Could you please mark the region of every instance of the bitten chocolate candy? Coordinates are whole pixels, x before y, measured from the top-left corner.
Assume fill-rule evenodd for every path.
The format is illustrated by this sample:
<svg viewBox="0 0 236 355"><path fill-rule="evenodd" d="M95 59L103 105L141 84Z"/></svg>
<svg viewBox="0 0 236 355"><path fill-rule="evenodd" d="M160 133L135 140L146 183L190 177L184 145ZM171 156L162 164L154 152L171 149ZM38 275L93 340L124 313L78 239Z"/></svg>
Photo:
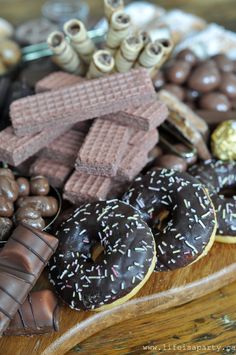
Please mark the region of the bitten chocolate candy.
<svg viewBox="0 0 236 355"><path fill-rule="evenodd" d="M175 155L169 154L165 154L167 155L163 155L156 159L156 167L159 167L169 169L174 169L180 171L186 171L187 169L187 164L185 160L185 159L182 158Z"/></svg>
<svg viewBox="0 0 236 355"><path fill-rule="evenodd" d="M222 54L218 54L212 58L215 62L218 68L223 72L233 72L234 70L234 65L233 61L229 59L226 55Z"/></svg>
<svg viewBox="0 0 236 355"><path fill-rule="evenodd" d="M25 207L20 207L17 211L14 217L14 220L16 224L23 223L40 230L44 228L45 227L45 223L42 217L41 216L40 211L34 209L33 207L29 206L23 206Z"/></svg>
<svg viewBox="0 0 236 355"><path fill-rule="evenodd" d="M48 180L48 179L42 176L35 176L37 177L32 177L30 181L30 190L32 195L46 196L49 193L50 187Z"/></svg>
<svg viewBox="0 0 236 355"><path fill-rule="evenodd" d="M15 180L14 174L13 173L10 169L6 168L0 168L0 176L4 176L9 178L10 179Z"/></svg>
<svg viewBox="0 0 236 355"><path fill-rule="evenodd" d="M223 94L216 92L210 92L212 93L208 93L202 96L199 101L199 107L206 110L213 110L217 111L226 112L230 110L231 106L231 104L228 98Z"/></svg>
<svg viewBox="0 0 236 355"><path fill-rule="evenodd" d="M231 99L235 99L236 97L236 75L232 73L225 73L223 74L222 75L221 82L219 88L220 92L221 91Z"/></svg>
<svg viewBox="0 0 236 355"><path fill-rule="evenodd" d="M26 196L28 196L30 192L30 186L29 182L26 178L22 177L18 177L16 181L18 185L19 189L19 197Z"/></svg>
<svg viewBox="0 0 236 355"><path fill-rule="evenodd" d="M166 84L163 88L163 89L168 91L174 95L181 101L183 101L185 96L185 92L183 87L173 84Z"/></svg>
<svg viewBox="0 0 236 355"><path fill-rule="evenodd" d="M191 69L191 65L189 63L182 60L178 60L171 62L166 68L166 77L171 83L178 84L183 84L187 79L189 75Z"/></svg>
<svg viewBox="0 0 236 355"><path fill-rule="evenodd" d="M17 182L5 176L0 176L0 196L4 196L5 197L10 201L14 202L17 200L18 196L18 187Z"/></svg>
<svg viewBox="0 0 236 355"><path fill-rule="evenodd" d="M0 217L0 241L7 240L11 232L13 226L13 222L8 218Z"/></svg>
<svg viewBox="0 0 236 355"><path fill-rule="evenodd" d="M13 203L4 196L0 196L0 217L12 217L12 216L14 212L14 207Z"/></svg>
<svg viewBox="0 0 236 355"><path fill-rule="evenodd" d="M203 93L211 91L215 89L219 86L221 77L219 71L216 66L212 61L208 62L200 65L195 68L190 76L188 80L188 85L191 89L199 91Z"/></svg>
<svg viewBox="0 0 236 355"><path fill-rule="evenodd" d="M189 49L185 49L181 51L177 54L176 59L181 60L188 62L192 66L196 65L199 60L198 59L194 52Z"/></svg>
<svg viewBox="0 0 236 355"><path fill-rule="evenodd" d="M44 217L51 217L55 215L57 213L58 209L58 204L57 200L53 197L49 196L29 196L27 197L22 197L18 199L17 204L20 207L30 206L40 212L41 216Z"/></svg>

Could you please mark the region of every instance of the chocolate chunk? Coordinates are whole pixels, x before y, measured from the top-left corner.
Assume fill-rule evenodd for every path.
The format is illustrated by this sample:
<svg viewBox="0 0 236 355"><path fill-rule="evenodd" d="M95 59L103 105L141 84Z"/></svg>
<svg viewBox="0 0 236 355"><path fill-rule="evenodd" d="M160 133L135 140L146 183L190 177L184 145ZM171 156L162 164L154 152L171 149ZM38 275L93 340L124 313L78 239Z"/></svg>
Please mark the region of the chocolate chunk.
<svg viewBox="0 0 236 355"><path fill-rule="evenodd" d="M13 222L10 220L12 219L0 217L0 241L2 241L7 240L9 236L13 226Z"/></svg>
<svg viewBox="0 0 236 355"><path fill-rule="evenodd" d="M26 178L22 177L20 177L16 179L16 181L18 185L19 191L19 197L26 196L28 196L30 192L30 186L29 182Z"/></svg>
<svg viewBox="0 0 236 355"><path fill-rule="evenodd" d="M4 176L0 176L0 196L3 196L10 201L14 202L17 200L19 191L17 183L13 180Z"/></svg>
<svg viewBox="0 0 236 355"><path fill-rule="evenodd" d="M14 212L14 207L13 202L9 200L4 196L0 196L0 217L12 217L12 216Z"/></svg>
<svg viewBox="0 0 236 355"><path fill-rule="evenodd" d="M192 66L196 65L199 60L198 59L194 52L189 49L185 49L181 51L177 54L176 59L185 61L192 65Z"/></svg>
<svg viewBox="0 0 236 355"><path fill-rule="evenodd" d="M223 72L233 72L234 70L234 65L233 61L229 59L226 55L222 54L219 54L212 57L212 58L215 62L218 68Z"/></svg>
<svg viewBox="0 0 236 355"><path fill-rule="evenodd" d="M32 195L35 195L44 196L48 194L50 190L50 186L47 178L43 176L34 176L36 177L32 177L30 181L30 190Z"/></svg>
<svg viewBox="0 0 236 355"><path fill-rule="evenodd" d="M215 65L210 62L199 65L195 68L190 76L188 80L188 85L191 89L199 91L203 93L211 91L215 89L219 86L221 78L220 75L219 71L216 67Z"/></svg>
<svg viewBox="0 0 236 355"><path fill-rule="evenodd" d="M164 168L168 169L172 169L180 171L186 171L187 169L187 165L186 160L182 158L175 155L170 154L166 154L161 156L156 159L155 164L156 167Z"/></svg>
<svg viewBox="0 0 236 355"><path fill-rule="evenodd" d="M208 110L212 110L224 112L229 111L231 107L230 101L228 99L226 95L216 92L210 92L212 93L208 93L202 96L199 101L199 107L202 109Z"/></svg>
<svg viewBox="0 0 236 355"><path fill-rule="evenodd" d="M223 75L222 73L221 84L220 82L219 90L225 94L226 95L231 99L235 99L236 97L236 75L232 73L224 73Z"/></svg>
<svg viewBox="0 0 236 355"><path fill-rule="evenodd" d="M191 67L191 66L189 63L182 60L178 60L171 62L166 68L166 77L171 83L178 84L183 84L187 79L190 73Z"/></svg>

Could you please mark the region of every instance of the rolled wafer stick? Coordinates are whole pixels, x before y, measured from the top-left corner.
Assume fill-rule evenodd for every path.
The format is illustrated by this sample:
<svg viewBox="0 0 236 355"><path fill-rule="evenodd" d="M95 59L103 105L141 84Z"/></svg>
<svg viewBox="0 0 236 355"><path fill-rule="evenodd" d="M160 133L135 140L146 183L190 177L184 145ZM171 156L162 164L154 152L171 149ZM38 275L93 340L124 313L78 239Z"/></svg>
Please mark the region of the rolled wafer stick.
<svg viewBox="0 0 236 355"><path fill-rule="evenodd" d="M109 22L114 12L119 10L123 10L124 6L124 4L123 0L104 0L104 12L106 17Z"/></svg>
<svg viewBox="0 0 236 355"><path fill-rule="evenodd" d="M110 25L107 36L106 45L106 49L110 51L112 55L113 54L114 54L119 47L124 38L126 38L129 32L131 21L130 16L125 13L122 11L117 11L115 12L114 12L111 18Z"/></svg>
<svg viewBox="0 0 236 355"><path fill-rule="evenodd" d="M161 60L155 66L156 71L157 69L161 68L161 67L168 59L169 58L172 51L174 47L174 41L173 43L172 39L168 38L169 39L159 39L154 42L154 43L162 46L164 55L163 56Z"/></svg>
<svg viewBox="0 0 236 355"><path fill-rule="evenodd" d="M106 50L100 50L96 52L95 52L92 58L89 69L87 73L87 78L89 79L98 78L110 73L113 71L115 65L115 61L110 52Z"/></svg>
<svg viewBox="0 0 236 355"><path fill-rule="evenodd" d="M141 30L140 30L136 32L136 35L140 37L142 41L143 45L143 47L147 45L147 44L151 42L151 38L148 32Z"/></svg>
<svg viewBox="0 0 236 355"><path fill-rule="evenodd" d="M153 70L158 64L163 59L164 53L163 47L160 44L156 43L148 43L144 48L139 57L135 65L135 68L139 67L143 67L145 68L151 73Z"/></svg>
<svg viewBox="0 0 236 355"><path fill-rule="evenodd" d="M63 33L59 31L54 31L48 36L47 41L49 48L53 51L54 55L54 60L58 66L59 66L66 71L77 74L82 74L83 70L83 65L79 58L77 54L72 47L65 37Z"/></svg>
<svg viewBox="0 0 236 355"><path fill-rule="evenodd" d="M116 54L115 58L116 68L118 72L128 72L133 66L139 54L143 47L143 41L141 37L142 36L134 35L130 35L124 39L119 49Z"/></svg>
<svg viewBox="0 0 236 355"><path fill-rule="evenodd" d="M69 38L71 42L70 42L73 48L83 61L87 64L89 64L92 56L96 49L95 45L91 39L89 37L86 29L84 24L80 21L76 19L71 19L65 23L63 27L64 31Z"/></svg>

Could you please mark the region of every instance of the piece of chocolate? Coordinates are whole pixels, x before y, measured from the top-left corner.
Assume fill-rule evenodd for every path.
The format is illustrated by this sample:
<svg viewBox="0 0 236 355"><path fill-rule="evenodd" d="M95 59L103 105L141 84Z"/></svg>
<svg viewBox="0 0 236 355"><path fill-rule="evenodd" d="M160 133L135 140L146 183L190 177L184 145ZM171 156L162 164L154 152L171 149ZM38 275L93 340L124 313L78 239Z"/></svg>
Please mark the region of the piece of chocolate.
<svg viewBox="0 0 236 355"><path fill-rule="evenodd" d="M11 219L3 217L0 217L0 241L4 241L7 240L13 227L13 223Z"/></svg>
<svg viewBox="0 0 236 355"><path fill-rule="evenodd" d="M198 61L198 59L194 52L189 49L185 49L181 51L177 54L176 59L181 60L188 62L192 66L196 65Z"/></svg>
<svg viewBox="0 0 236 355"><path fill-rule="evenodd" d="M17 137L14 133L12 127L7 128L0 133L0 160L13 166L17 166L32 156L45 146L52 142L55 138L59 136L69 129L70 129L70 126L62 126L60 127L55 127L51 130L43 131L35 135L28 136L22 137Z"/></svg>
<svg viewBox="0 0 236 355"><path fill-rule="evenodd" d="M166 69L166 77L168 80L170 82L174 84L179 85L183 84L187 79L190 73L191 67L191 66L188 62L178 59L180 60L174 60L174 61L167 64Z"/></svg>
<svg viewBox="0 0 236 355"><path fill-rule="evenodd" d="M0 176L0 196L3 196L8 200L12 202L14 202L17 200L19 192L19 189L17 184L16 181L6 176Z"/></svg>
<svg viewBox="0 0 236 355"><path fill-rule="evenodd" d="M54 90L71 86L77 84L86 80L85 78L80 77L76 75L70 74L62 71L58 71L50 74L36 83L35 89L36 93L44 92Z"/></svg>
<svg viewBox="0 0 236 355"><path fill-rule="evenodd" d="M15 214L13 219L15 224L17 225L21 223L22 223L25 225L32 227L36 229L43 230L45 226L45 222L41 216L41 213L37 210L30 206L27 206L26 204L26 206L18 208L18 209Z"/></svg>
<svg viewBox="0 0 236 355"><path fill-rule="evenodd" d="M15 177L12 171L13 170L11 170L7 168L0 168L0 176L4 176L10 179L15 180Z"/></svg>
<svg viewBox="0 0 236 355"><path fill-rule="evenodd" d="M132 106L144 104L154 98L155 94L151 79L146 70L142 69L138 69L125 73L114 74L97 79L88 81L55 91L38 94L25 98L16 101L11 105L10 114L14 130L19 134L36 133L48 127L52 127L53 124L60 125L71 124L103 115L113 113Z"/></svg>
<svg viewBox="0 0 236 355"><path fill-rule="evenodd" d="M212 110L216 111L225 112L229 111L231 107L231 104L229 100L226 95L223 94L218 92L209 92L211 93L207 93L202 96L199 101L199 108L205 110Z"/></svg>
<svg viewBox="0 0 236 355"><path fill-rule="evenodd" d="M58 209L58 202L56 198L51 196L29 196L25 197L22 197L17 200L17 206L20 207L32 207L37 211L39 211L42 217L51 217L53 216L57 213Z"/></svg>
<svg viewBox="0 0 236 355"><path fill-rule="evenodd" d="M9 200L4 196L1 196L0 194L0 217L8 217L8 218L12 217L12 216L14 212L14 207L13 202Z"/></svg>
<svg viewBox="0 0 236 355"><path fill-rule="evenodd" d="M188 80L188 86L192 89L204 93L211 91L215 89L219 86L221 79L219 71L216 66L213 65L208 63L204 63L195 68L191 74Z"/></svg>
<svg viewBox="0 0 236 355"><path fill-rule="evenodd" d="M58 331L59 327L59 309L58 302L57 298L52 291L48 290L42 290L29 293L24 303L18 310L13 319L4 333L4 335L12 336L21 335L31 335L42 334L51 332Z"/></svg>
<svg viewBox="0 0 236 355"><path fill-rule="evenodd" d="M30 187L31 195L35 195L44 196L48 195L50 188L49 182L47 178L41 175L36 176L30 178Z"/></svg>
<svg viewBox="0 0 236 355"><path fill-rule="evenodd" d="M220 71L221 70L223 72L233 72L234 70L234 65L233 61L229 59L226 55L223 54L219 54L212 57L212 58L216 64Z"/></svg>
<svg viewBox="0 0 236 355"><path fill-rule="evenodd" d="M223 75L222 73L221 82L219 88L220 91L226 95L231 99L235 99L236 97L236 75L232 73L224 73Z"/></svg>
<svg viewBox="0 0 236 355"><path fill-rule="evenodd" d="M20 177L16 179L17 184L18 184L19 193L19 197L26 196L28 196L30 193L30 185L28 179L27 179L23 177Z"/></svg>
<svg viewBox="0 0 236 355"><path fill-rule="evenodd" d="M32 288L46 265L49 259L55 251L59 241L54 237L48 234L20 224L13 232L11 236L1 252L0 265L0 294L1 298L0 313L0 335L4 332L20 307L23 304Z"/></svg>
<svg viewBox="0 0 236 355"><path fill-rule="evenodd" d="M182 158L172 154L166 154L159 157L155 160L154 167L170 169L179 170L177 171L182 171L182 172L187 170L187 165L186 160Z"/></svg>
<svg viewBox="0 0 236 355"><path fill-rule="evenodd" d="M85 139L84 143L79 151L75 167L77 171L89 174L111 177L109 176L115 176L120 162L128 144L128 141L131 133L130 129L107 120L97 119L94 123Z"/></svg>
<svg viewBox="0 0 236 355"><path fill-rule="evenodd" d="M60 188L63 187L65 182L70 174L72 170L72 167L68 167L68 166L63 164L60 162L49 159L43 158L39 157L41 158L37 158L30 168L30 174L32 175L36 175L40 174L47 177L48 181L49 181L50 185L56 188Z"/></svg>

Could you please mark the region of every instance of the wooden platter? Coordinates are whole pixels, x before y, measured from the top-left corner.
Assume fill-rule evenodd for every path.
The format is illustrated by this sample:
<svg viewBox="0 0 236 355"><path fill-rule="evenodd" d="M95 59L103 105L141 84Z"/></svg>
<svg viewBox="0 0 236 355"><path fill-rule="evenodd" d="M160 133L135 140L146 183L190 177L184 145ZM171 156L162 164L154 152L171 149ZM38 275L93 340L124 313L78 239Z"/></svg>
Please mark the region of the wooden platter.
<svg viewBox="0 0 236 355"><path fill-rule="evenodd" d="M117 323L133 318L137 315L152 313L165 310L188 302L214 291L236 280L236 245L215 243L209 254L198 262L185 268L170 272L154 273L140 292L132 299L126 303L120 306L104 312L80 312L74 311L65 306L61 307L60 331L54 334L28 337L1 337L0 344L1 353L8 355L22 355L34 353L39 354L64 354L76 345L94 334Z"/></svg>

